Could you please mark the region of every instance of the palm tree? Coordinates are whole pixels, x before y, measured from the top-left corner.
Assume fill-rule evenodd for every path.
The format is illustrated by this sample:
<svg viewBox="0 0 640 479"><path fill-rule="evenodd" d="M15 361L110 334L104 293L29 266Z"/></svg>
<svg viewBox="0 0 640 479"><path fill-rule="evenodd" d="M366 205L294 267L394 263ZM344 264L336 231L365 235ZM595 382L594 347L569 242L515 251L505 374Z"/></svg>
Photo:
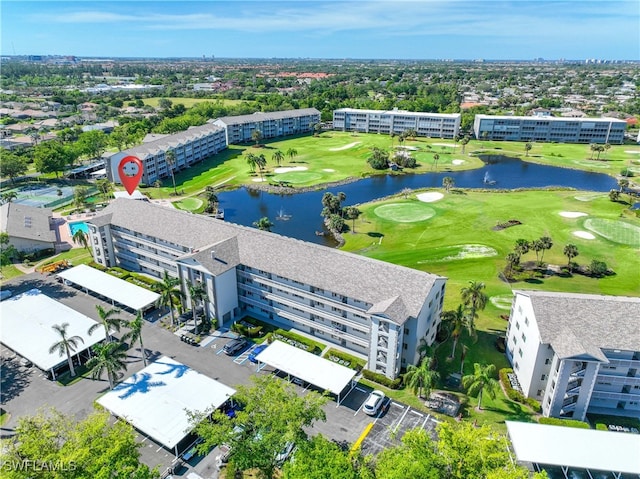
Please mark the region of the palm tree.
<svg viewBox="0 0 640 479"><path fill-rule="evenodd" d="M72 354L78 346L78 342L85 343L81 336L67 336L67 329L70 324L66 322L59 325L55 324L51 327L59 334L61 339L50 347L49 352L51 355L57 350L60 356L66 353L71 376L75 377L75 371L72 359Z"/></svg>
<svg viewBox="0 0 640 479"><path fill-rule="evenodd" d="M2 199L0 200L2 204L7 203L11 203L15 198L16 200L18 196L15 191L10 191L12 192L3 193L0 198Z"/></svg>
<svg viewBox="0 0 640 479"><path fill-rule="evenodd" d="M216 214L218 210L219 199L216 193L213 191L208 190L206 193L206 197L208 205L206 210L213 214Z"/></svg>
<svg viewBox="0 0 640 479"><path fill-rule="evenodd" d="M530 142L526 142L524 147L525 151L525 156L528 157L529 153L529 152L532 148L532 144Z"/></svg>
<svg viewBox="0 0 640 479"><path fill-rule="evenodd" d="M355 222L361 214L361 212L357 207L353 206L350 206L345 208L344 212L347 219L351 219L353 223L352 224L352 233L355 233Z"/></svg>
<svg viewBox="0 0 640 479"><path fill-rule="evenodd" d="M146 367L147 363L146 352L143 343L142 333L142 329L144 321L142 315L141 311L138 311L135 319L126 324L130 331L123 336L123 340L130 341L131 346L137 341L139 341L144 366Z"/></svg>
<svg viewBox="0 0 640 479"><path fill-rule="evenodd" d="M628 188L629 186L629 180L624 178L618 180L619 192L622 193L624 189Z"/></svg>
<svg viewBox="0 0 640 479"><path fill-rule="evenodd" d="M165 154L165 158L172 180L174 191L174 195L177 196L177 192L175 180L175 176L174 171L176 163L176 158L175 154L173 150L168 150Z"/></svg>
<svg viewBox="0 0 640 479"><path fill-rule="evenodd" d="M536 255L536 261L539 265L540 261L539 256L540 252L544 250L544 245L540 238L536 240L534 240L531 244L531 248L535 251Z"/></svg>
<svg viewBox="0 0 640 479"><path fill-rule="evenodd" d="M293 162L293 160L298 154L297 150L294 148L289 148L286 153L286 154L290 159L291 162Z"/></svg>
<svg viewBox="0 0 640 479"><path fill-rule="evenodd" d="M198 333L197 317L196 314L197 304L202 302L204 304L207 298L207 294L204 288L201 283L191 284L191 282L188 286L189 295L191 300L192 305L192 312L194 323L194 334Z"/></svg>
<svg viewBox="0 0 640 479"><path fill-rule="evenodd" d="M464 136L460 141L460 143L462 147L462 154L466 153L465 152L466 145L468 144L470 140L468 136Z"/></svg>
<svg viewBox="0 0 640 479"><path fill-rule="evenodd" d="M266 167L267 161L264 154L261 154L256 156L254 154L255 162L255 163L258 168L261 179L263 178L263 169Z"/></svg>
<svg viewBox="0 0 640 479"><path fill-rule="evenodd" d="M611 189L609 193L609 197L611 201L616 202L618 201L620 197L620 193L618 190L612 189Z"/></svg>
<svg viewBox="0 0 640 479"><path fill-rule="evenodd" d="M181 283L179 279L170 276L166 270L165 270L161 281L155 283L152 288L156 293L160 294L159 305L162 306L168 306L171 314L171 325L173 328L175 322L174 305L174 301L181 301L184 296L183 292L175 288Z"/></svg>
<svg viewBox="0 0 640 479"><path fill-rule="evenodd" d="M459 304L456 310L451 310L443 312L442 320L444 324L446 324L451 333L451 337L453 338L453 344L452 351L449 357L454 359L456 347L460 337L464 331L467 331L470 337L475 338L475 328L474 317L468 313L463 305Z"/></svg>
<svg viewBox="0 0 640 479"><path fill-rule="evenodd" d="M592 143L589 145L591 153L590 159L592 160L593 158L594 153L597 149L598 144Z"/></svg>
<svg viewBox="0 0 640 479"><path fill-rule="evenodd" d="M256 163L257 156L250 152L245 155L246 157L246 161L249 166L252 173L255 171Z"/></svg>
<svg viewBox="0 0 640 479"><path fill-rule="evenodd" d="M406 387L410 388L419 397L428 397L433 387L436 384L440 377L439 373L431 369L431 365L434 360L430 357L424 357L418 365L409 365L406 371L403 375L403 381ZM424 388L424 396L423 396L422 391Z"/></svg>
<svg viewBox="0 0 640 479"><path fill-rule="evenodd" d="M478 409L481 410L481 405L482 395L485 390L490 398L494 399L499 388L499 382L495 379L496 367L492 364L488 364L482 365L475 362L473 374L462 377L462 384L470 396L478 395Z"/></svg>
<svg viewBox="0 0 640 479"><path fill-rule="evenodd" d="M257 146L258 146L263 137L261 130L257 129L256 129L252 131L251 136L252 140L254 140L256 145Z"/></svg>
<svg viewBox="0 0 640 479"><path fill-rule="evenodd" d="M264 231L271 231L271 229L274 225L269 219L268 217L263 217L253 223L254 227Z"/></svg>
<svg viewBox="0 0 640 479"><path fill-rule="evenodd" d="M433 155L434 163L433 168L436 169L437 169L437 165L440 157L437 153Z"/></svg>
<svg viewBox="0 0 640 479"><path fill-rule="evenodd" d="M520 261L520 257L517 253L511 252L506 256L507 266L508 276L511 277L514 267L518 265Z"/></svg>
<svg viewBox="0 0 640 479"><path fill-rule="evenodd" d="M110 389L113 389L116 380L122 376L122 371L127 369L125 361L127 356L126 352L121 347L123 343L115 342L110 343L98 344L93 347L94 356L89 359L86 364L93 379L100 379L103 373L106 371Z"/></svg>
<svg viewBox="0 0 640 479"><path fill-rule="evenodd" d="M470 310L471 319L475 319L477 311L485 309L488 297L484 292L485 286L485 282L473 281L469 281L469 285L461 290L461 294L464 305Z"/></svg>
<svg viewBox="0 0 640 479"><path fill-rule="evenodd" d="M96 323L89 328L88 333L90 335L102 325L104 327L106 336L107 342L111 342L111 338L110 331L114 329L119 332L121 327L126 323L126 321L115 316L120 313L120 310L113 308L107 311L100 305L96 305L96 309L98 313L100 322Z"/></svg>
<svg viewBox="0 0 640 479"><path fill-rule="evenodd" d="M540 262L544 261L543 260L544 254L545 251L550 249L553 245L553 241L550 237L546 236L544 236L540 238L540 240L542 247Z"/></svg>
<svg viewBox="0 0 640 479"><path fill-rule="evenodd" d="M525 239L517 239L514 248L514 253L518 255L519 258L530 250L531 245L529 241Z"/></svg>
<svg viewBox="0 0 640 479"><path fill-rule="evenodd" d="M86 249L88 249L89 245L88 236L85 232L80 229L78 229L74 234L72 237L73 242L82 246Z"/></svg>
<svg viewBox="0 0 640 479"><path fill-rule="evenodd" d="M577 246L573 244L568 244L564 246L563 253L568 259L568 265L569 271L571 274L572 270L572 262L571 260L579 255L579 252Z"/></svg>
<svg viewBox="0 0 640 479"><path fill-rule="evenodd" d="M279 166L284 159L284 155L280 150L276 150L276 152L274 152L272 156L272 160Z"/></svg>
<svg viewBox="0 0 640 479"><path fill-rule="evenodd" d="M446 192L449 193L452 186L454 186L455 182L453 178L448 176L443 178L443 187L445 187Z"/></svg>

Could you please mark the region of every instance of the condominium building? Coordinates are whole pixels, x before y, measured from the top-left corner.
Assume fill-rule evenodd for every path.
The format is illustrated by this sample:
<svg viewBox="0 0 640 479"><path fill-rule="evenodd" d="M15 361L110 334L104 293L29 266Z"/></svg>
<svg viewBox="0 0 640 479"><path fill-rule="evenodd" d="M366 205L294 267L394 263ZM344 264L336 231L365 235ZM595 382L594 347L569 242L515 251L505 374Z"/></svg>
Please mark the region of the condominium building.
<svg viewBox="0 0 640 479"><path fill-rule="evenodd" d="M320 112L314 108L301 109L272 112L257 112L251 115L231 116L218 118L212 123L226 129L227 144L234 144L245 143L253 141L252 135L255 130L260 130L263 139L267 139L313 132L313 126L320 122L321 116Z"/></svg>
<svg viewBox="0 0 640 479"><path fill-rule="evenodd" d="M179 278L189 306L188 283L201 283L207 292L206 311L218 320L218 327L228 327L236 320L249 315L288 329L292 328L343 348L368 359L368 368L391 378L398 376L401 367L415 363L419 358L417 351L420 342L433 343L439 323L445 290L446 278L282 236L148 203L121 199L113 201L102 213L89 221L89 235L95 261L105 266L116 266L160 277L164 271Z"/></svg>
<svg viewBox="0 0 640 479"><path fill-rule="evenodd" d="M507 356L512 365L524 395L541 402L543 415L584 420L587 413L593 413L640 417L640 334L638 329L640 316L640 298L536 291L516 291L507 332Z"/></svg>
<svg viewBox="0 0 640 479"><path fill-rule="evenodd" d="M394 109L389 111L375 110L364 110L348 108L333 110L333 126L334 130L353 131L365 133L398 134L408 130L414 130L418 136L424 137L454 139L458 134L460 126L461 115L457 113L453 114L445 114L421 112L412 112Z"/></svg>
<svg viewBox="0 0 640 479"><path fill-rule="evenodd" d="M571 118L542 116L505 116L483 115L475 115L474 124L474 132L477 139L513 141L572 143L623 144L626 121L613 118Z"/></svg>
<svg viewBox="0 0 640 479"><path fill-rule="evenodd" d="M201 126L193 127L179 133L168 135L132 148L115 153L106 163L106 173L110 181L121 183L118 170L119 163L125 156L135 156L143 162L144 169L141 184L151 185L157 180L170 177L172 168L174 172L186 169L227 148L226 136L224 128L211 124L206 124ZM167 154L170 150L176 158L174 164L170 165L167 160Z"/></svg>

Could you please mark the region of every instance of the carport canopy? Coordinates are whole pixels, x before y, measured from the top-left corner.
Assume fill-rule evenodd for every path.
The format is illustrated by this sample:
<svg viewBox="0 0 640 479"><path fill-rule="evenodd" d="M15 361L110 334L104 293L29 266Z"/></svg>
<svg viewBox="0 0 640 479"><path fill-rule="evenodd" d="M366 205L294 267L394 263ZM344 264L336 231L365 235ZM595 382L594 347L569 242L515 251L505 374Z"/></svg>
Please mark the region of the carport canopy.
<svg viewBox="0 0 640 479"><path fill-rule="evenodd" d="M216 410L235 394L235 390L166 356L162 356L139 372L134 374L96 401L116 416L124 419L137 429L169 449L175 448L181 440L185 438L193 427L187 414L187 410L194 412L203 412L209 409Z"/></svg>
<svg viewBox="0 0 640 479"><path fill-rule="evenodd" d="M327 391L339 396L342 391L349 385L356 374L356 371L285 343L276 340L256 356L256 360L296 377Z"/></svg>
<svg viewBox="0 0 640 479"><path fill-rule="evenodd" d="M542 424L506 421L507 429L518 461L527 462L536 464L585 469L617 473L640 474L640 435L619 432L584 429Z"/></svg>
<svg viewBox="0 0 640 479"><path fill-rule="evenodd" d="M90 290L113 301L130 308L136 311L145 309L153 304L159 299L160 295L158 294L108 274L86 265L79 265L59 273L58 276L75 284L87 290Z"/></svg>
<svg viewBox="0 0 640 479"><path fill-rule="evenodd" d="M5 300L0 303L0 320L1 342L12 350L30 361L43 371L49 371L68 361L66 355L60 356L57 352L49 353L50 347L61 340L61 336L54 330L53 326L68 323L67 332L68 339L75 336L81 337L82 341L77 341L77 349L73 352L74 356L105 339L105 330L101 327L96 329L93 334L89 335L87 330L98 322L47 296L37 289L32 289L21 294Z"/></svg>

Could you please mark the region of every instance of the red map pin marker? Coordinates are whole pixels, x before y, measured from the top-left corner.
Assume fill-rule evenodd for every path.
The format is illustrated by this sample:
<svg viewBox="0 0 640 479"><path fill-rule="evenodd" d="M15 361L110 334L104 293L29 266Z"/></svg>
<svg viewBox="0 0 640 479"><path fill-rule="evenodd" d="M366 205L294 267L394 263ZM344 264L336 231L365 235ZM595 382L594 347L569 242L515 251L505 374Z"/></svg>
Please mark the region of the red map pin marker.
<svg viewBox="0 0 640 479"><path fill-rule="evenodd" d="M144 169L142 161L138 158L134 156L126 156L119 163L118 169L120 180L128 193L132 195L140 182L143 174L143 169Z"/></svg>

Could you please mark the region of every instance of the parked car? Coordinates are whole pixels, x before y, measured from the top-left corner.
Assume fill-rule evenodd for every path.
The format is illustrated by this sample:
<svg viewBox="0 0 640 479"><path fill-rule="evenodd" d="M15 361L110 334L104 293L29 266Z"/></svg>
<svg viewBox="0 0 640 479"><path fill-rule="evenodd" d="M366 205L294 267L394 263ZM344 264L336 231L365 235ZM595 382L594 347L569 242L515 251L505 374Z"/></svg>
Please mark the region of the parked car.
<svg viewBox="0 0 640 479"><path fill-rule="evenodd" d="M268 344L264 343L266 344L261 344L257 346L253 349L249 355L248 359L253 363L257 363L258 362L256 358L262 351L268 347Z"/></svg>
<svg viewBox="0 0 640 479"><path fill-rule="evenodd" d="M385 400L385 395L382 391L374 390L370 394L365 403L363 407L363 411L367 414L371 416L376 415L379 411Z"/></svg>
<svg viewBox="0 0 640 479"><path fill-rule="evenodd" d="M283 464L290 456L293 453L295 445L292 441L288 441L282 451L280 451L276 457L276 463L279 465Z"/></svg>
<svg viewBox="0 0 640 479"><path fill-rule="evenodd" d="M223 352L228 355L233 355L241 351L247 346L248 342L245 338L239 337L228 342L223 348Z"/></svg>
<svg viewBox="0 0 640 479"><path fill-rule="evenodd" d="M216 457L215 462L217 468L220 469L223 465L227 464L232 450L231 446L225 444L219 445L220 454Z"/></svg>

